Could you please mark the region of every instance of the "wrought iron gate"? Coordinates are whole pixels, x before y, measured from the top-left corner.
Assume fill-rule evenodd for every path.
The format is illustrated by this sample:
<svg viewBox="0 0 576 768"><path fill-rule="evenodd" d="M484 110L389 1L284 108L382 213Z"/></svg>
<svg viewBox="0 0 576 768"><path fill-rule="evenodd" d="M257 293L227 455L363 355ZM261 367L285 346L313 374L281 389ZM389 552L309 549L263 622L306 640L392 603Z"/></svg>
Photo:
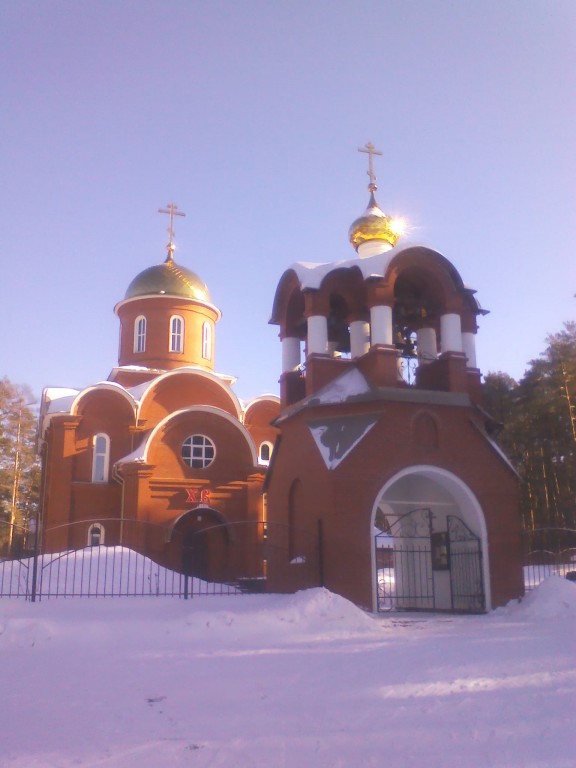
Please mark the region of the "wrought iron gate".
<svg viewBox="0 0 576 768"><path fill-rule="evenodd" d="M378 604L378 611L401 610L414 610L429 611L440 610L475 613L485 611L485 601L483 581L481 541L460 518L450 515L446 517L446 531L435 531L433 526L434 516L429 508L419 508L397 516L384 516L384 527L375 536L375 552Z"/></svg>
<svg viewBox="0 0 576 768"><path fill-rule="evenodd" d="M376 535L376 554L378 585L378 610L407 609L418 610L433 610L435 606L434 583L431 554L432 516L430 509L420 508L396 517L385 516L385 526L387 530ZM388 563L387 568L379 567L384 562Z"/></svg>
<svg viewBox="0 0 576 768"><path fill-rule="evenodd" d="M447 516L448 532L452 610L474 613L485 611L485 605L484 582L483 578L481 541L462 520L454 516Z"/></svg>

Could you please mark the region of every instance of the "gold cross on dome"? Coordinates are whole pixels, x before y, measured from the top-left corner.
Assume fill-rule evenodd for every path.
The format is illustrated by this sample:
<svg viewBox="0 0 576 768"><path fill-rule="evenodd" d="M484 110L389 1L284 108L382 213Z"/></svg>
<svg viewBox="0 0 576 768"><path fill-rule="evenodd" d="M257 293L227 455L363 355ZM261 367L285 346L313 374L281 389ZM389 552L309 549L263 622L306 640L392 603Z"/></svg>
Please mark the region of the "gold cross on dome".
<svg viewBox="0 0 576 768"><path fill-rule="evenodd" d="M169 242L167 247L170 257L174 249L174 230L173 226L174 216L186 216L186 213L178 211L178 206L173 203L168 203L165 209L158 209L159 213L167 214L170 216L168 232L169 232Z"/></svg>
<svg viewBox="0 0 576 768"><path fill-rule="evenodd" d="M358 151L364 153L368 154L369 158L369 170L366 172L370 179L370 183L369 187L373 192L376 188L376 177L374 173L373 164L373 159L374 155L382 156L384 154L382 152L376 149L374 145L369 141L363 148L359 148Z"/></svg>

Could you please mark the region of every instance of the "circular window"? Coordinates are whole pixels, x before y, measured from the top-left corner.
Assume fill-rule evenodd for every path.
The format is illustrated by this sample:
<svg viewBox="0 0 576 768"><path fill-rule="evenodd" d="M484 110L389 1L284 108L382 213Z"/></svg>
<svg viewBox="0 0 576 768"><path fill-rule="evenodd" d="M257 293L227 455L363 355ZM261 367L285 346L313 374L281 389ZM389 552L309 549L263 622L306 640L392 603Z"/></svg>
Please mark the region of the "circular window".
<svg viewBox="0 0 576 768"><path fill-rule="evenodd" d="M215 445L209 438L203 435L194 435L187 438L182 445L181 453L183 461L192 468L197 469L207 468L213 461L215 456Z"/></svg>

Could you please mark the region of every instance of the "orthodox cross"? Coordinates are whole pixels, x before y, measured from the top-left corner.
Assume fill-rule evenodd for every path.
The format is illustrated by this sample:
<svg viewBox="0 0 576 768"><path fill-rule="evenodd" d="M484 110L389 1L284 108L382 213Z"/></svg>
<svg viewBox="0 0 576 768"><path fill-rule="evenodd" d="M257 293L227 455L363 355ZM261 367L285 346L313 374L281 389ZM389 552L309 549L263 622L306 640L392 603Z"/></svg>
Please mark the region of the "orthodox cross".
<svg viewBox="0 0 576 768"><path fill-rule="evenodd" d="M174 230L173 226L174 216L183 216L187 215L183 212L178 211L178 206L173 203L169 203L165 209L158 209L159 213L167 214L170 216L168 232L169 232L169 242L167 246L169 257L170 259L175 249L174 242Z"/></svg>
<svg viewBox="0 0 576 768"><path fill-rule="evenodd" d="M374 173L373 166L373 155L383 156L382 152L376 149L374 145L370 141L363 148L359 148L358 151L368 154L369 158L369 170L366 172L370 179L369 189L372 191L376 191L376 177Z"/></svg>

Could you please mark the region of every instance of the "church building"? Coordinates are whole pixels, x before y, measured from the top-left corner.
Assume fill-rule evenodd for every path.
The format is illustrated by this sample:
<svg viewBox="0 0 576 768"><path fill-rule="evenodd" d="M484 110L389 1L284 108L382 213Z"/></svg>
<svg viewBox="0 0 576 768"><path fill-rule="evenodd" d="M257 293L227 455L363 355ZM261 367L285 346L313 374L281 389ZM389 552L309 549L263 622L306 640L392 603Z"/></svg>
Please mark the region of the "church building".
<svg viewBox="0 0 576 768"><path fill-rule="evenodd" d="M171 203L165 211L171 217L166 261L142 271L132 281L115 309L120 325L118 362L106 380L80 390L49 388L43 392L40 417L40 442L43 467L42 490L42 552L57 552L93 544L123 545L148 555L161 564L211 580L226 580L239 569L248 577L261 578L263 566L258 545L263 536L263 505L262 488L277 432L271 422L279 415L279 398L268 394L245 404L239 401L232 388L234 378L214 372L216 325L221 315L203 281L195 273L174 261L173 219L182 213Z"/></svg>
<svg viewBox="0 0 576 768"><path fill-rule="evenodd" d="M245 404L234 395L232 378L214 371L215 329L221 314L199 276L174 261L173 220L180 213L172 203L163 212L171 216L166 261L138 273L115 308L120 326L119 360L107 379L79 391L49 388L43 392L40 421L42 463L42 549L51 553L95 544L122 545L148 555L161 564L215 582L231 582L239 572L264 584L267 591L288 592L320 584L369 610L409 609L483 612L523 595L518 476L493 439L498 426L483 408L481 378L476 358L477 319L486 314L454 265L436 249L406 241L397 222L378 206L373 144L367 144L369 187L368 209L350 226L349 239L355 253L345 260L294 263L281 277L274 297L271 323L278 326L282 350L280 396L265 395Z"/></svg>
<svg viewBox="0 0 576 768"><path fill-rule="evenodd" d="M282 275L275 295L271 322L279 326L282 347L281 414L274 424L280 429L267 480L269 539L275 543L274 552L289 551L289 557L269 556L268 581L269 589L299 589L317 575L324 586L371 610L395 608L482 612L523 594L517 474L493 440L495 424L482 407L481 374L477 366L475 344L478 317L485 313L453 264L429 246L404 242L398 223L379 208L372 156L379 154L370 143L361 150L369 155L369 204L364 214L350 225L349 238L356 255L346 260L316 264L305 261L295 264Z"/></svg>

